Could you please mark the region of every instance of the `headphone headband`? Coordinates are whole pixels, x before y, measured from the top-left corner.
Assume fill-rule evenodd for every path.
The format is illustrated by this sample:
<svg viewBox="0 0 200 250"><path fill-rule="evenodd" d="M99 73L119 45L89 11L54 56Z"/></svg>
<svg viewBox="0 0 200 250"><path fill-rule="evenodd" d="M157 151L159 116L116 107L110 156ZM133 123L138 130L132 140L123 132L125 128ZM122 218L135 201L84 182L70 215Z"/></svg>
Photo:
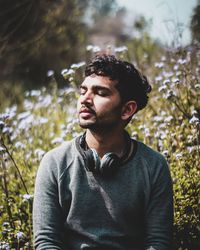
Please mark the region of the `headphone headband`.
<svg viewBox="0 0 200 250"><path fill-rule="evenodd" d="M126 147L124 155L122 157L118 157L115 153L111 152L106 153L102 158L101 160L99 156L95 149L89 148L86 141L86 132L82 135L76 138L76 145L83 158L85 163L85 167L87 171L91 171L97 174L106 175L112 175L120 166L121 165L128 161L135 153L137 144L135 140L134 140L129 136L128 132L125 131Z"/></svg>

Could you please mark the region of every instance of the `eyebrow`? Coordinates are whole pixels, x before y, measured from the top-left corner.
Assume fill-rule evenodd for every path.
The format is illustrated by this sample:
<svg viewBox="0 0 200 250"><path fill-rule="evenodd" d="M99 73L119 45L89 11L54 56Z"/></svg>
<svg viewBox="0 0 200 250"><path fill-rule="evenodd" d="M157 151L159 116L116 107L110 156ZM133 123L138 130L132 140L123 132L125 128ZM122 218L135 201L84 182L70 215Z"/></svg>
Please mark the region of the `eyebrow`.
<svg viewBox="0 0 200 250"><path fill-rule="evenodd" d="M106 86L97 85L93 85L92 88L92 90L104 90L108 92L111 92L110 88L104 87ZM81 88L87 89L87 86L83 84L81 84L80 87Z"/></svg>

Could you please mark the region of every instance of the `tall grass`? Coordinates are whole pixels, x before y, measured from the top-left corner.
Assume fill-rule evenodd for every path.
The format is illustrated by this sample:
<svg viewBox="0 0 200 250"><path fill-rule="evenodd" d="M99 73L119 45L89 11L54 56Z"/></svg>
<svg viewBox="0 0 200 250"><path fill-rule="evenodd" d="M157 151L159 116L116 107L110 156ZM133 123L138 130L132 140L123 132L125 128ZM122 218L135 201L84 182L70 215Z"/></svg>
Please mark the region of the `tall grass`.
<svg viewBox="0 0 200 250"><path fill-rule="evenodd" d="M135 138L141 140L160 152L166 157L169 163L174 186L175 217L174 232L174 249L200 249L199 240L200 223L199 218L200 211L199 200L200 195L199 170L200 121L199 94L200 85L199 78L199 61L200 53L196 47L189 47L183 50L167 51L158 61L150 65L143 65L148 69L150 82L153 88L148 107L136 115L126 129ZM61 72L70 84L66 88L58 89L54 78L50 87L25 92L21 106L15 105L9 106L0 116L0 193L1 197L0 206L0 249L32 249L32 202L34 194L34 185L35 177L40 160L47 151L65 141L71 139L80 134L81 130L77 123L76 112L77 88L84 63L72 65L70 69ZM127 52L125 47L123 50L116 50L120 57L126 58Z"/></svg>

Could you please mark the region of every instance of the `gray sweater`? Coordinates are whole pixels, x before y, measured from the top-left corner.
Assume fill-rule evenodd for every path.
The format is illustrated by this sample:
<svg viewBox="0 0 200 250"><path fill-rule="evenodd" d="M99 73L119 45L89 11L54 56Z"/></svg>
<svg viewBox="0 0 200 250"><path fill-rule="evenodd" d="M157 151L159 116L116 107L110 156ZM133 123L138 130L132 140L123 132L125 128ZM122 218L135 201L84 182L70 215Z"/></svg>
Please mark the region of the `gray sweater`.
<svg viewBox="0 0 200 250"><path fill-rule="evenodd" d="M34 197L33 214L34 244L36 249L57 250L78 250L83 249L104 250L133 250L146 249L171 250L173 219L173 203L172 184L170 174L167 163L162 155L152 150L141 142L137 142L137 150L130 160L121 166L115 174L109 178L105 178L94 174L86 170L84 166L84 161L79 149L76 144L74 140L65 143L49 152L43 157L37 174Z"/></svg>

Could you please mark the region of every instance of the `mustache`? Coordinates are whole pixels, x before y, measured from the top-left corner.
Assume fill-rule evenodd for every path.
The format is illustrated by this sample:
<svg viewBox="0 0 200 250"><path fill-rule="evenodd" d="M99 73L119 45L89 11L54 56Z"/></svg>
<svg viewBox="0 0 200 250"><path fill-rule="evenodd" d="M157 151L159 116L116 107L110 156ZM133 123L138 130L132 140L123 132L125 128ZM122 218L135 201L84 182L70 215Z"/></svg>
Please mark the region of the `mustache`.
<svg viewBox="0 0 200 250"><path fill-rule="evenodd" d="M80 109L79 113L85 110L86 110L93 114L97 114L96 113L89 105L82 105L80 108Z"/></svg>

